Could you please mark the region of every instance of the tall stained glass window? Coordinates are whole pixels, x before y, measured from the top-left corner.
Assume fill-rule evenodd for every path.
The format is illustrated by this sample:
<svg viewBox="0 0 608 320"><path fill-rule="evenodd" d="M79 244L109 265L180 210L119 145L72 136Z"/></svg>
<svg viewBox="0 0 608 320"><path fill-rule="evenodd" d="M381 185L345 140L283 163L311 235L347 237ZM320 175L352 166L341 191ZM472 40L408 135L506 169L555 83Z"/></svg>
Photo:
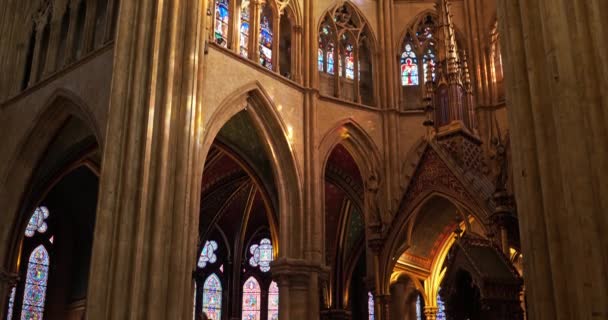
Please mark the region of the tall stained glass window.
<svg viewBox="0 0 608 320"><path fill-rule="evenodd" d="M249 18L250 14L249 5L249 0L243 0L241 7L241 12L240 35L240 55L244 57L248 57L248 50L249 28Z"/></svg>
<svg viewBox="0 0 608 320"><path fill-rule="evenodd" d="M409 43L405 45L405 49L401 57L401 78L403 86L415 86L419 84L418 65L418 61L415 53L413 50L412 45Z"/></svg>
<svg viewBox="0 0 608 320"><path fill-rule="evenodd" d="M423 309L421 297L422 296L418 295L416 301L416 319L418 320L422 320L422 309Z"/></svg>
<svg viewBox="0 0 608 320"><path fill-rule="evenodd" d="M210 240L212 241L206 241L206 242L201 251L201 253L197 264L199 268L205 268L207 264L212 264L216 262L217 260L217 256L215 253L218 248L218 245L216 241Z"/></svg>
<svg viewBox="0 0 608 320"><path fill-rule="evenodd" d="M318 51L318 71L324 72L324 53L323 49L319 48Z"/></svg>
<svg viewBox="0 0 608 320"><path fill-rule="evenodd" d="M204 283L203 290L203 304L202 311L206 313L209 319L216 320L221 320L222 294L222 287L221 282L219 278L216 274L212 274L207 277Z"/></svg>
<svg viewBox="0 0 608 320"><path fill-rule="evenodd" d="M13 310L15 299L16 291L16 287L12 287L11 292L9 297L7 313L6 319L8 320L12 320Z"/></svg>
<svg viewBox="0 0 608 320"><path fill-rule="evenodd" d="M436 318L438 320L446 320L445 308L445 304L443 300L439 294L437 296L437 309L438 307Z"/></svg>
<svg viewBox="0 0 608 320"><path fill-rule="evenodd" d="M327 47L327 73L332 74L334 74L334 58L335 56L334 49L335 51L333 43L329 43Z"/></svg>
<svg viewBox="0 0 608 320"><path fill-rule="evenodd" d="M345 55L344 59L345 65L345 74L344 76L348 79L354 79L354 52L353 47L351 44L347 44L345 48Z"/></svg>
<svg viewBox="0 0 608 320"><path fill-rule="evenodd" d="M49 216L49 211L45 206L41 206L36 208L29 221L25 231L25 237L33 237L36 232L43 233L47 232L48 226L45 221Z"/></svg>
<svg viewBox="0 0 608 320"><path fill-rule="evenodd" d="M272 281L270 285L268 292L268 320L278 320L279 312L279 289L276 282Z"/></svg>
<svg viewBox="0 0 608 320"><path fill-rule="evenodd" d="M260 314L261 304L260 300L261 296L261 292L259 284L257 280L253 277L249 277L243 286L242 314L242 320L260 320Z"/></svg>
<svg viewBox="0 0 608 320"><path fill-rule="evenodd" d="M220 45L224 47L228 47L228 43L227 39L228 37L229 15L229 0L215 0L215 25L214 30L215 42Z"/></svg>
<svg viewBox="0 0 608 320"><path fill-rule="evenodd" d="M435 50L432 43L431 43L427 49L425 51L423 57L423 65L424 75L425 81L429 81L429 79L426 79L428 75L428 70L430 64L431 70L430 70L432 78L432 82L436 80L436 57Z"/></svg>
<svg viewBox="0 0 608 320"><path fill-rule="evenodd" d="M267 12L271 10L270 9L267 4L262 11L263 13L261 18L260 27L260 64L268 69L272 70L272 53L273 38L272 25L270 21L272 18L271 13ZM270 18L268 17L270 14Z"/></svg>
<svg viewBox="0 0 608 320"><path fill-rule="evenodd" d="M370 292L368 292L368 310L369 320L375 320L375 307L373 294Z"/></svg>
<svg viewBox="0 0 608 320"><path fill-rule="evenodd" d="M273 248L270 240L264 237L259 244L253 244L250 248L251 257L249 260L249 264L253 267L259 267L262 272L268 272L270 269L270 263L273 259Z"/></svg>
<svg viewBox="0 0 608 320"><path fill-rule="evenodd" d="M21 316L21 320L43 319L43 317L45 298L48 278L49 262L49 256L47 250L43 245L39 245L32 253L29 258L26 281L25 285L23 303Z"/></svg>

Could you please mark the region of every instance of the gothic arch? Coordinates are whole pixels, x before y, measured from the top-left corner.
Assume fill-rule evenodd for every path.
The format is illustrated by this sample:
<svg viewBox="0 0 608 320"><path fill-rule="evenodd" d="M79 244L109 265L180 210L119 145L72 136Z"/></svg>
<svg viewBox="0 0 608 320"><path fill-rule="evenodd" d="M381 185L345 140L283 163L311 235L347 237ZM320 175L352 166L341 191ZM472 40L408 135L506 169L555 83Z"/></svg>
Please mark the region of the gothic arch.
<svg viewBox="0 0 608 320"><path fill-rule="evenodd" d="M234 116L241 111L246 111L251 118L255 127L263 140L268 142L267 151L269 157L273 163L272 167L275 183L283 188L278 189L279 209L279 239L280 256L289 257L299 257L303 252L302 247L303 243L302 239L304 222L301 198L301 189L300 176L294 153L287 139L286 127L277 111L276 107L260 83L256 81L242 87L224 99L217 110L212 114L205 129L206 133L203 138L202 143L201 157L202 161L198 174L202 177L202 170L207 153L222 127Z"/></svg>
<svg viewBox="0 0 608 320"><path fill-rule="evenodd" d="M323 180L325 176L326 166L331 153L338 144L343 145L353 158L361 173L364 185L364 194L366 194L367 189L365 185L373 179L378 183L382 180L381 175L382 175L381 154L375 143L371 137L357 122L352 119L345 119L338 122L321 140L319 147L319 152L321 163L321 167L319 181ZM364 195L363 204L364 216L366 225L369 225L370 219L367 208L370 200ZM323 206L321 212L324 212L324 200L322 200Z"/></svg>
<svg viewBox="0 0 608 320"><path fill-rule="evenodd" d="M0 178L0 204L3 209L4 214L0 216L0 243L4 244L0 246L0 266L10 268L7 264L11 259L15 235L13 231L21 229L15 228L21 225L25 208L23 204L29 193L30 186L34 183L35 173L47 150L62 127L71 116L80 120L92 134L96 138L94 143L101 149L101 132L91 109L78 96L67 90L61 89L53 93L34 118L32 124L18 143L20 147L8 161L7 170Z"/></svg>

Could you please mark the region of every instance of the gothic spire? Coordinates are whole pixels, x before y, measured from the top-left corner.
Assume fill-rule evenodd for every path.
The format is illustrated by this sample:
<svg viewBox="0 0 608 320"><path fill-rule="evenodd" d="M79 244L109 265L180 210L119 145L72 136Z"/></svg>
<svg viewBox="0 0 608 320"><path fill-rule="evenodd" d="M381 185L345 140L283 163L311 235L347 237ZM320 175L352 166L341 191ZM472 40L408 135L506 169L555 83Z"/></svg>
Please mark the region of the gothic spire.
<svg viewBox="0 0 608 320"><path fill-rule="evenodd" d="M440 59L445 66L445 70L447 74L447 81L450 83L462 82L460 76L458 50L450 9L451 6L449 0L436 0L436 8L438 15L438 28L437 32L440 44L439 47L440 52L439 55Z"/></svg>

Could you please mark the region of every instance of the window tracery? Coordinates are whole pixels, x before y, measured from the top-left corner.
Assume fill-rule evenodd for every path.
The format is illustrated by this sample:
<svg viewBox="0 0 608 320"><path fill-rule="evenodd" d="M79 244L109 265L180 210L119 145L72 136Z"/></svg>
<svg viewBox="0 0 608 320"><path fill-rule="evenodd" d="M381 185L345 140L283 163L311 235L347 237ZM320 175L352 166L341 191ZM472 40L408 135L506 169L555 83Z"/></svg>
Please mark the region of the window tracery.
<svg viewBox="0 0 608 320"><path fill-rule="evenodd" d="M253 244L250 248L251 257L249 261L250 266L254 267L258 267L262 272L266 272L270 271L270 264L273 259L273 248L270 240L264 237L259 244Z"/></svg>
<svg viewBox="0 0 608 320"><path fill-rule="evenodd" d="M216 241L210 240L212 241L206 241L206 242L201 251L201 253L197 264L199 268L205 268L208 263L211 264L215 263L217 260L217 256L215 252L217 251L218 247L218 245Z"/></svg>
<svg viewBox="0 0 608 320"><path fill-rule="evenodd" d="M49 209L43 206L39 206L41 207L36 208L29 221L25 231L25 237L33 237L36 232L43 234L47 231L48 227L47 223L45 221L49 216Z"/></svg>

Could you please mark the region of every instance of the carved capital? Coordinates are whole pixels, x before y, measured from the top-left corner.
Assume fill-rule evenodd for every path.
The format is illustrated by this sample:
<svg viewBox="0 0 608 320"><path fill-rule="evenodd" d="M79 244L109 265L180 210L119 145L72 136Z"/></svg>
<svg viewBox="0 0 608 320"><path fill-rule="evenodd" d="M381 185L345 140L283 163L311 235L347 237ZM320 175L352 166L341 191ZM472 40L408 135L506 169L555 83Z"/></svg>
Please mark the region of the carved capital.
<svg viewBox="0 0 608 320"><path fill-rule="evenodd" d="M271 266L272 268L272 276L277 282L279 286L286 286L307 288L309 284L311 275L316 274L322 280L328 277L330 270L328 267L319 264L311 263L309 261L298 259L280 258L272 262Z"/></svg>
<svg viewBox="0 0 608 320"><path fill-rule="evenodd" d="M428 320L436 320L438 308L436 307L425 306L424 309L425 319Z"/></svg>

